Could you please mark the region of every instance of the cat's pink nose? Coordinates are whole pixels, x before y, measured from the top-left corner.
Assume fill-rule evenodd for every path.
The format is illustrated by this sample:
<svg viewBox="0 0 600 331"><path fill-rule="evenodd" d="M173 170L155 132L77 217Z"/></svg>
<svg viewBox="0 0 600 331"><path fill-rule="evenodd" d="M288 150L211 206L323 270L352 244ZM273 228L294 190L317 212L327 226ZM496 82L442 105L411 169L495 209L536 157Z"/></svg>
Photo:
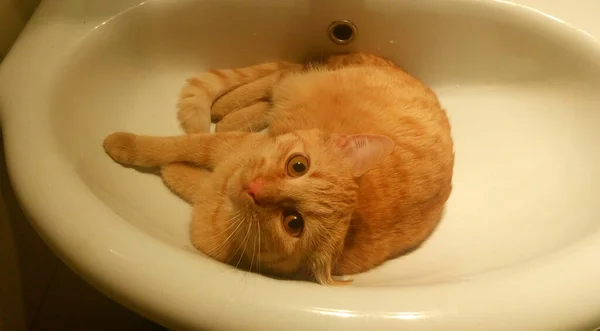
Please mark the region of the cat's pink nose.
<svg viewBox="0 0 600 331"><path fill-rule="evenodd" d="M259 177L249 182L249 183L246 188L246 190L247 194L251 196L253 199L255 203L259 204L261 193L263 189L264 185L264 179Z"/></svg>

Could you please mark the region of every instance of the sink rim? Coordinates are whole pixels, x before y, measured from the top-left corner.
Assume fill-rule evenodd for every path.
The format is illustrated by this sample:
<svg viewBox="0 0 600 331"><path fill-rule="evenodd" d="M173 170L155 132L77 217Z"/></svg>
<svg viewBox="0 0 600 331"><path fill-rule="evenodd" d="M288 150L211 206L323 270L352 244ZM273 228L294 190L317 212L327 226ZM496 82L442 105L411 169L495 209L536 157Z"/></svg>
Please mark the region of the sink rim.
<svg viewBox="0 0 600 331"><path fill-rule="evenodd" d="M228 322L219 309L229 304L230 313L238 316L237 326L252 322L276 327L277 318L267 324L252 314L261 311L277 312L292 322L290 328L301 329L312 326L319 329L360 328L365 325L383 330L396 328L415 319L422 320L415 330L443 325L452 329L471 329L481 323L527 323L534 318L542 330L554 326L542 316L552 309L558 315L573 322L599 316L589 306L584 308L575 304L581 301L597 308L600 302L600 265L590 266L595 251L600 250L600 230L554 254L515 266L476 276L469 280L423 286L338 289L331 289L308 283L286 283L249 274L240 282L238 272L228 272L229 268L206 258L206 263L197 263L198 255L176 249L141 232L131 224L122 221L79 180L68 162L61 157L50 123L36 105L43 105L50 97L50 78L31 84L31 79L43 73L50 77L78 46L78 42L95 27L114 16L109 14L88 21L67 26L49 26L45 18L59 13L78 0L68 0L61 3L43 1L35 15L0 69L0 88L7 159L10 176L16 192L34 227L60 257L87 280L116 300L166 325L178 328L206 325L223 329ZM541 13L501 0L487 2L487 6L501 6L505 9L535 19L550 20ZM128 8L143 4L140 0L128 0L112 4L111 12L117 14ZM179 265L189 272L177 274L179 280L164 285L163 290L156 290L155 282L174 278L170 272ZM577 275L578 291L565 287L575 281L569 272L575 266L587 266L589 273ZM63 193L71 195L70 202L59 198L52 200L59 204L53 207L49 198L56 196L53 185L64 184ZM22 174L18 170L36 165L38 157L46 161L44 171ZM190 299L186 285L192 285L205 297L212 296L214 301L206 303L198 296ZM525 308L530 313L529 319L506 321L502 316L521 313ZM38 95L36 99L19 96L18 86L26 85ZM278 300L253 302L253 295L264 295L271 294ZM588 36L573 29L569 32L582 38L600 36L600 27ZM510 300L511 291L506 289L518 289L520 296L519 305ZM36 59L47 65L38 71L28 68ZM411 297L411 302L385 300L390 296ZM580 20L594 20L590 11L582 10ZM122 226L108 229L103 226L109 219ZM60 37L65 45L59 49L50 41ZM78 208L81 204L96 212L91 216ZM196 275L217 276L197 283ZM481 319L463 317L464 312L479 315ZM232 291L237 304L232 306L228 301ZM431 303L431 290L435 290L437 302ZM81 217L63 218L65 211ZM142 268L147 276L140 280L138 268ZM559 0L539 0L538 3L559 3ZM32 132L45 139L35 139L26 135ZM505 303L495 303L495 311L487 311L494 301ZM572 308L566 311L564 302L572 303ZM42 113L40 117L27 118L34 113ZM530 281L527 287L520 285L535 278L535 284ZM550 293L547 287L562 288ZM220 279L231 280L233 284L223 283ZM36 158L26 152L36 151ZM25 123L31 129L21 130ZM45 174L53 174L51 182ZM558 26L566 33L569 28ZM537 307L541 301L547 306ZM183 299L176 303L175 298Z"/></svg>

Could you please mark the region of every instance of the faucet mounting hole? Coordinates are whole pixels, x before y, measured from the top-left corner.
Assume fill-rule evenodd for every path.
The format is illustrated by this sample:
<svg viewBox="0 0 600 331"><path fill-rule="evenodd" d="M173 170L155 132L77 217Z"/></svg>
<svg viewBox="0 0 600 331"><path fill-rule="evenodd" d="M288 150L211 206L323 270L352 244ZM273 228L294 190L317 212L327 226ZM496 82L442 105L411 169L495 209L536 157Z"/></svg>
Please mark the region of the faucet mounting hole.
<svg viewBox="0 0 600 331"><path fill-rule="evenodd" d="M335 21L330 24L328 31L329 37L334 43L339 44L347 44L351 42L355 37L357 33L357 29L353 23L347 20L338 20L340 21Z"/></svg>

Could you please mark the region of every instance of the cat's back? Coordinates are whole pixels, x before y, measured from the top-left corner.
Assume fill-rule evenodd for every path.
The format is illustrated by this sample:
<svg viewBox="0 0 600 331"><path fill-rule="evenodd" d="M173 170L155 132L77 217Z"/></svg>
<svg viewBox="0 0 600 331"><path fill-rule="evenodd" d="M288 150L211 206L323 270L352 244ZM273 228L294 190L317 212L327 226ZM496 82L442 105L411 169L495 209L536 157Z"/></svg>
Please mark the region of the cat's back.
<svg viewBox="0 0 600 331"><path fill-rule="evenodd" d="M270 130L275 135L293 130L318 128L326 132L350 134L381 134L392 138L396 144L394 150L384 163L361 178L358 204L346 242L344 253L337 267L337 272L348 274L366 270L421 243L430 235L441 216L446 201L450 195L454 160L453 143L448 119L435 94L421 82L393 65L359 65L334 69L318 68L305 73L290 76L273 90L274 110ZM365 253L364 247L370 247L369 253Z"/></svg>
<svg viewBox="0 0 600 331"><path fill-rule="evenodd" d="M346 134L379 134L388 136L395 141L395 149L383 165L367 174L365 182L380 182L377 191L398 195L398 188L410 187L412 191L403 198L418 199L427 198L436 192L417 193L435 186L432 182L442 185L449 181L454 160L453 144L450 126L446 113L432 90L415 78L394 66L350 66L335 70L317 69L307 73L293 76L285 80L274 90L273 99L275 101L270 131L276 135L294 130L317 128L327 132ZM399 182L389 181L391 174Z"/></svg>
<svg viewBox="0 0 600 331"><path fill-rule="evenodd" d="M306 72L287 77L273 90L274 120L270 130L285 132L289 130L318 128L328 132L345 133L375 133L388 135L393 138L405 136L407 125L414 129L419 129L414 125L421 123L420 134L448 129L446 116L433 92L418 80L396 67L388 66L350 66L332 70L318 67Z"/></svg>

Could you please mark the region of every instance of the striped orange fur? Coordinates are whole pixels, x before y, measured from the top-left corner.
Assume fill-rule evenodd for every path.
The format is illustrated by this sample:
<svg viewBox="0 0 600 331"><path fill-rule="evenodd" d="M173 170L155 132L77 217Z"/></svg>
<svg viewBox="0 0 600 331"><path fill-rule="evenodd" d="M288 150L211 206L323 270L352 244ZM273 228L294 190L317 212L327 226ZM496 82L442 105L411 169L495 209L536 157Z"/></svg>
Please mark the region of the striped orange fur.
<svg viewBox="0 0 600 331"><path fill-rule="evenodd" d="M148 167L161 167L164 181L175 192L194 206L190 239L197 249L217 260L250 270L279 276L312 279L322 284L340 284L331 277L364 272L417 247L428 238L439 221L452 187L454 154L449 121L435 95L428 87L387 60L370 54L354 53L331 56L318 63L300 64L272 64L238 69L211 71L189 80L183 91L179 114L186 131L194 134L171 137L140 136L129 133L116 133L105 138L104 147L112 159L125 164ZM206 133L210 111L217 122L217 134ZM268 133L256 133L266 127Z"/></svg>
<svg viewBox="0 0 600 331"><path fill-rule="evenodd" d="M248 67L242 70L238 69L211 70L202 73L194 77L189 78L180 93L180 99L178 103L178 118L183 128L186 133L197 133L208 132L211 121L211 108L214 101L232 89L248 82L256 80L282 70L296 67L296 64L281 61L265 63Z"/></svg>

